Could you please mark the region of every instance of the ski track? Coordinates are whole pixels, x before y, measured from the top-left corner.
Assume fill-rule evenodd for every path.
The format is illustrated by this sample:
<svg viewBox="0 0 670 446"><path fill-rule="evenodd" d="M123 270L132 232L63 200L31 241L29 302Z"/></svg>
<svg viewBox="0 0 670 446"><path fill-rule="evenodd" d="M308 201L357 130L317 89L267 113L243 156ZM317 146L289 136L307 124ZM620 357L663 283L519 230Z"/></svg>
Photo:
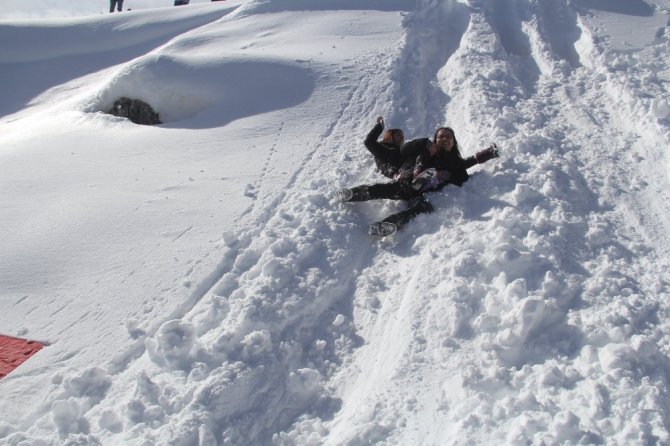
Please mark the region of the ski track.
<svg viewBox="0 0 670 446"><path fill-rule="evenodd" d="M434 215L417 218L415 228L423 217L452 220L439 234L428 234L380 253L359 279L355 300L359 333L370 343L357 351L351 370L343 370L338 380L345 393L356 395L356 405L335 421L329 444L357 444L373 442L408 444L417 432L433 434L423 444L460 444L533 441L550 442L579 437L585 442L601 442L604 434L621 442L668 441L667 382L663 372L607 358L629 352L639 361L668 363L667 342L663 338L669 306L658 298L668 292L668 275L635 280L649 271L667 271L667 224L642 204L668 200L635 200L635 194L662 194L667 181L663 167L641 161L652 153L639 155L623 165L615 152L639 143L641 136L631 123L648 113L650 99L630 97L623 73L609 74L617 56L592 47L592 54L579 54L577 43L581 24L575 12L548 2L538 2L534 17L516 17L514 2L471 1L468 15L444 6L443 23L459 23L465 15L470 22L456 54L447 56L437 76L446 93L446 121L452 124L463 147L481 144L481 136L502 141L503 157L490 175L474 178L461 190L446 189L457 196L435 199L441 204ZM467 217L489 193L498 198L504 220L485 222ZM481 248L459 244L459 234L481 233L481 244L499 246L500 259L483 259L476 254ZM593 362L594 346L603 348L602 372L595 379L581 377L569 360L583 367ZM662 185L635 184L626 191L628 170L639 164ZM444 275L437 273L437 283L417 284L417 278L432 266L424 259L427 250ZM546 14L560 14L568 37L559 38L555 29L542 29ZM654 218L659 229L642 240L635 230L637 220ZM628 400L632 405L628 413L610 413L606 403L609 398ZM393 276L377 279L407 249L423 255L401 260ZM555 382L556 393L523 401L523 394L536 395L545 381ZM543 152L558 153L565 162L561 167L544 163ZM667 129L647 127L658 139L654 143L667 147ZM606 201L619 202L631 192L630 208L611 210ZM580 401L575 390L593 389L596 401ZM412 395L404 391L406 383L427 382ZM576 96L563 91L564 77L571 77ZM527 410L540 411L533 424L526 424ZM657 313L658 327L639 324ZM496 411L512 420L499 428ZM594 126L579 133L585 114ZM358 433L344 440L338 436L350 431L353 423ZM412 84L398 86L397 91L420 91ZM405 115L425 116L422 110L404 109ZM580 426L568 437L561 433L574 424ZM493 56L494 64L479 61L482 55ZM379 289L378 282L395 284L392 289ZM405 55L422 52L408 44ZM655 94L668 96L658 81ZM578 141L565 140L565 135L581 134ZM427 420L411 415L424 411L430 414ZM421 22L408 22L417 30L426 29ZM629 431L619 432L626 423L636 426ZM458 53L464 48L478 48L475 52ZM616 380L624 380L626 389L619 389ZM435 383L433 376L452 377ZM424 2L434 13L437 4ZM596 251L598 262L587 261ZM393 345L400 351L388 352L387 346ZM629 104L640 104L636 109L627 110ZM422 41L408 35L407 42ZM459 419L450 418L450 407ZM416 80L411 72L403 78ZM650 290L641 284L655 283Z"/></svg>
<svg viewBox="0 0 670 446"><path fill-rule="evenodd" d="M89 419L99 419L101 426L113 432L122 406L136 414L131 420L145 423L157 436L170 439L170 443L194 437L209 438L216 426L227 425L221 441L268 443L273 435L288 427L295 418L306 410L314 411L324 417L336 410L339 403L324 391L323 382L341 360L334 346L351 344L350 350L357 341L350 327L351 313L350 305L340 300L351 293L356 270L370 261L370 250L337 247L337 240L347 240L345 246L359 247L370 242L352 223L355 213L340 214L329 202L333 186L352 176L341 171L332 172L328 166L340 164L342 155L353 143L352 172L370 168L369 160L351 140L350 135L360 135L370 123L360 123L356 117L373 115L378 105L367 98L381 98L389 86L371 83L373 70L366 68L380 63L363 59L354 61L348 68L349 91L338 119L324 131L321 141L309 150L280 193L264 192L263 178L278 147L270 148L265 168L254 189L253 203L237 222L244 230L223 234L224 255L217 268L196 286L189 299L167 317L147 328L131 349L112 361L108 373L137 376L137 387L132 394L125 394L129 389L110 390L105 399L117 402L112 408L90 403L90 395L78 403ZM274 297L276 308L253 308L261 302L244 294L249 288ZM281 339L314 339L308 332L322 333L325 347L311 345L291 346ZM104 387L106 372L94 367L78 378L98 382ZM313 221L295 221L291 214L303 214L305 208L312 208ZM252 389L255 396L262 395L266 402L241 403ZM223 403L231 398L238 401L243 409L228 411ZM314 240L312 235L333 232L332 240ZM184 418L182 411L189 411L188 422L170 423L169 418ZM264 406L265 414L245 413L244 407L251 409ZM172 395L179 382L191 390ZM328 259L329 271L320 271L321 257ZM306 246L294 246L297 230ZM178 408L180 401L192 400L188 407ZM201 410L208 406L208 414L203 417ZM168 345L176 339L180 339L180 345ZM378 58L376 53L368 53L367 58ZM163 402L155 397L163 393ZM70 395L65 391L59 400ZM293 330L295 335L283 334Z"/></svg>

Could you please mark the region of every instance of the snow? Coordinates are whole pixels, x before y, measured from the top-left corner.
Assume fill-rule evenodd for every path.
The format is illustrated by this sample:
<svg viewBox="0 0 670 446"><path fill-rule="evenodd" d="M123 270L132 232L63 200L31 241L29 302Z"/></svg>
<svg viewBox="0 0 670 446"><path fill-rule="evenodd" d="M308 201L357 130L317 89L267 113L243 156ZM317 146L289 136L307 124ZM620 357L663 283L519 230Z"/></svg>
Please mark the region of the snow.
<svg viewBox="0 0 670 446"><path fill-rule="evenodd" d="M662 444L670 443L670 303L670 179L669 2L435 0L230 0L175 8L160 2L125 0L130 12L105 14L106 2L6 1L0 20L0 70L4 95L0 110L0 328L3 334L41 341L48 345L0 382L0 445L233 445ZM402 232L380 240L366 235L366 226L403 207L394 201L336 204L332 192L342 186L384 181L361 142L380 115L411 138L430 136L439 125L451 125L466 156L496 141L503 156L473 169L469 182L429 195L435 212L415 218ZM144 127L104 113L121 95L146 100L158 111L164 124Z"/></svg>

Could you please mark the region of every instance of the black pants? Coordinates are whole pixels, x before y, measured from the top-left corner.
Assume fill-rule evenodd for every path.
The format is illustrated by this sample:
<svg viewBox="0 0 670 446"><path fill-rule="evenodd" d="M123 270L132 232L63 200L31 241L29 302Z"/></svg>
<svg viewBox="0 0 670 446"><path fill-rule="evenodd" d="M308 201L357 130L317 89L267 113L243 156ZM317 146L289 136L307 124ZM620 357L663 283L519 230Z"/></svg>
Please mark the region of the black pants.
<svg viewBox="0 0 670 446"><path fill-rule="evenodd" d="M407 201L408 205L408 209L391 215L383 220L385 222L389 222L395 224L398 229L402 228L407 223L413 219L418 215L424 213L429 213L433 211L433 207L424 196L420 196L411 199Z"/></svg>
<svg viewBox="0 0 670 446"><path fill-rule="evenodd" d="M391 183L386 183L370 185L363 185L352 188L353 195L350 201L365 201L373 199L383 199L406 200L408 205L408 209L391 215L382 221L389 222L395 224L399 229L418 215L424 213L429 213L433 211L433 206L429 203L424 194L419 193L411 188L410 184L402 182L395 182Z"/></svg>
<svg viewBox="0 0 670 446"><path fill-rule="evenodd" d="M382 183L370 185L363 185L352 188L353 195L350 201L365 201L375 199L409 200L416 197L421 196L421 194L411 188L410 184L406 182L393 182L389 183Z"/></svg>
<svg viewBox="0 0 670 446"><path fill-rule="evenodd" d="M114 12L115 5L116 7L117 5L117 11L121 12L122 10L123 0L110 0L110 13Z"/></svg>

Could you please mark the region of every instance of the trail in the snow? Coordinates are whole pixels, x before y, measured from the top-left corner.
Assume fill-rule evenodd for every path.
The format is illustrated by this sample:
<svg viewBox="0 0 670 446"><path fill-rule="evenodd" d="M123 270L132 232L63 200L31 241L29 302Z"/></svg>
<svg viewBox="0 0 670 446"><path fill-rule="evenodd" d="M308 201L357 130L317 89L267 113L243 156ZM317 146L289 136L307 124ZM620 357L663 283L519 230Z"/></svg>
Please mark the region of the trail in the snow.
<svg viewBox="0 0 670 446"><path fill-rule="evenodd" d="M394 64L390 77L395 81L392 120L401 123L408 138L430 136L438 126L443 124L444 108L450 99L437 83L437 74L458 47L469 20L468 7L456 1L434 1L424 0L417 3L416 11L406 16L403 25L406 33L401 56Z"/></svg>
<svg viewBox="0 0 670 446"><path fill-rule="evenodd" d="M644 417L648 407L667 407L665 377L643 365L667 362L667 353L650 346L668 344L661 336L666 306L657 299L668 291L667 276L635 278L650 270L646 256L659 245L667 247L666 230L649 235L647 245L633 233L636 219L653 218L654 210L638 208L632 225L625 209L610 209L606 203L625 201L626 171L637 164L656 172L662 186L652 185L651 191L662 192L666 183L661 171L631 153L623 166L619 155L630 143L649 148L649 142L630 128L624 134L620 129L636 119L635 112L617 113L611 105L623 93L619 110L639 101L626 96L625 82L597 84L608 75L593 73L603 57L572 9L558 4L470 1L468 11L442 4L442 11L452 12L439 16L435 2L423 3L433 14L410 16L408 29L426 30L418 18L443 21L465 32L450 34L461 42L455 51L443 58L438 80L445 94L434 94L436 69L427 63L423 83L407 68L399 77L398 91L410 91L423 99L421 109L402 110L403 114L421 116L430 123L426 110L435 110L444 101L446 122L455 128L458 141L471 153L489 139L499 142L504 157L474 177L460 190L447 188L444 196L431 198L437 210L433 215L419 217L411 226L420 228L421 220L446 220L438 234L426 234L412 243L399 244L377 258L358 280L356 300L359 330L367 344L354 355L354 364L339 377L342 392L351 397L333 424L332 445L345 432L349 443L380 441L404 445L419 436L427 444L459 444L531 441L601 441L603 437L628 437L609 428L635 420L635 431L655 432L648 438L667 439L666 414ZM602 399L641 401L657 391L658 397L625 413L611 412ZM430 54L425 32L420 40L408 35L406 42L423 42L420 50L407 45L403 54ZM624 390L607 390L617 386L607 373L615 370L631 387ZM667 129L653 130L652 144L666 144ZM580 375L579 370L595 361L603 372ZM548 24L548 15L559 16L564 35ZM582 392L598 394L601 401L585 401L574 397ZM666 270L662 246L657 257L659 272ZM530 426L524 421L529 410L540 414ZM553 393L542 392L548 380L556 384ZM656 328L639 323L650 319L662 322ZM629 352L639 363L621 363ZM648 112L649 103L633 110ZM644 190L645 184L633 185L634 190ZM665 227L661 220L649 227ZM600 359L592 357L600 349Z"/></svg>
<svg viewBox="0 0 670 446"><path fill-rule="evenodd" d="M421 216L389 242L380 244L380 250L369 267L362 271L356 283L354 298L356 326L365 341L333 380L344 400L343 408L331 423L327 444L359 444L390 440L411 421L405 409L417 402L416 389L406 384L422 374L421 369L426 363L421 358L426 340L415 330L426 322L430 307L424 299L418 298L427 280L435 286L435 266L440 263L432 246L438 234L424 233L428 227L422 220L433 217ZM470 19L469 8L457 2L421 1L415 12L407 16L404 21L405 37L401 57L390 76L395 82L393 103L396 108L393 117L405 130L408 137L432 136L435 128L445 124L445 109L452 99L438 84L438 73L458 49ZM438 218L444 218L445 212L440 208Z"/></svg>
<svg viewBox="0 0 670 446"><path fill-rule="evenodd" d="M303 158L286 182L286 188L276 195L262 190L262 175L252 206L238 222L243 229L226 233L221 244L222 260L214 271L197 285L188 300L163 320L155 322L129 352L113 363L112 373L137 377L137 389L112 389L105 400L87 410L87 419L99 419L102 427L114 433L116 421L123 417L118 408L126 406L133 412L130 421L171 442L194 438L267 444L274 434L283 441L300 443L301 431L316 426L333 415L341 403L324 388L326 380L360 340L354 330L351 303L344 298L351 295L356 273L369 262L373 247L361 227L361 216L329 201L334 182L359 177L361 163L367 168L372 164L355 135L363 135L370 124L359 119L366 115L371 122L389 89L385 80L375 81L372 70L390 59L372 52L355 61L343 72L323 75L329 79L339 75L342 109L336 113L337 119L326 128L315 146L305 148ZM331 108L334 92L326 90Z"/></svg>

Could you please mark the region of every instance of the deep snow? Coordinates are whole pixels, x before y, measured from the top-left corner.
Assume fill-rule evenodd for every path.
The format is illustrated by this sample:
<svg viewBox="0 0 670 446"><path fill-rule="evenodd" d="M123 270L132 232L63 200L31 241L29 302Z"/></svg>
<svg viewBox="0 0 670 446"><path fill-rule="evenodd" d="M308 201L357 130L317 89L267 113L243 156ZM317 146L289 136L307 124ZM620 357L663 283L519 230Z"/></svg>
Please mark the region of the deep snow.
<svg viewBox="0 0 670 446"><path fill-rule="evenodd" d="M669 1L541 0L235 0L142 10L138 0L133 12L83 15L74 2L48 19L28 19L15 3L0 15L0 82L4 92L0 112L0 333L42 341L49 345L0 382L0 445L100 444L159 445L670 444L669 352L670 169ZM337 187L382 180L361 142L380 114L410 137L430 136L437 125L451 125L466 156L496 140L504 156L473 169L470 182L429 195L436 212L418 217L403 232L379 241L366 235L365 226L403 207L391 201L339 204L331 196ZM155 127L137 126L104 113L120 95L144 99L156 108L165 124Z"/></svg>

